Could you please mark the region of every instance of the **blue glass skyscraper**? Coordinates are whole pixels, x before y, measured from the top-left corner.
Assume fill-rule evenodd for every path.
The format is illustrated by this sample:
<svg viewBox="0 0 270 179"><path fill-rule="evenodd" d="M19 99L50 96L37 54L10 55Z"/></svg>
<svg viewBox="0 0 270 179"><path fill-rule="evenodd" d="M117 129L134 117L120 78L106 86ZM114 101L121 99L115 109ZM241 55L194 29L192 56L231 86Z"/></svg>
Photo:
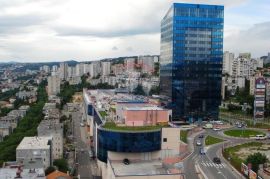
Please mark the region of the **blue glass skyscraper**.
<svg viewBox="0 0 270 179"><path fill-rule="evenodd" d="M160 80L161 94L171 97L171 102L170 106L173 110L173 118L178 119L193 120L205 118L212 118L214 119L218 117L218 109L221 99L222 60L223 56L223 37L224 15L224 7L216 5L186 4L178 3L174 3L162 20L161 25L161 41L160 64Z"/></svg>

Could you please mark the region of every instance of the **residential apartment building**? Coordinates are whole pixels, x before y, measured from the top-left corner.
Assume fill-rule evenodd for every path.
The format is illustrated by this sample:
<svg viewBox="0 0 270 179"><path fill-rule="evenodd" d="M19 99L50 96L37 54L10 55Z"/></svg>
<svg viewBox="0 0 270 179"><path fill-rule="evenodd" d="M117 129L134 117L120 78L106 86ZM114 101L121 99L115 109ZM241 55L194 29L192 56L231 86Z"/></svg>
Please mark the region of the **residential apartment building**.
<svg viewBox="0 0 270 179"><path fill-rule="evenodd" d="M68 79L72 78L76 76L76 67L70 66L69 66L67 71L68 73L67 72L67 77Z"/></svg>
<svg viewBox="0 0 270 179"><path fill-rule="evenodd" d="M61 80L66 80L68 75L68 64L66 63L60 63L60 66L58 70L59 70L59 76Z"/></svg>
<svg viewBox="0 0 270 179"><path fill-rule="evenodd" d="M138 58L138 62L141 66L142 70L142 73L147 73L152 74L154 71L155 70L154 65L154 57L156 56L139 56Z"/></svg>
<svg viewBox="0 0 270 179"><path fill-rule="evenodd" d="M234 59L234 53L231 53L227 51L225 51L223 55L223 73L225 74L232 75L232 68L233 64L232 66Z"/></svg>
<svg viewBox="0 0 270 179"><path fill-rule="evenodd" d="M17 147L16 150L16 162L21 163L25 167L29 166L34 165L38 168L42 168L46 169L47 167L52 165L51 152L51 146L52 148L51 142L51 138L49 137L24 137L23 139Z"/></svg>
<svg viewBox="0 0 270 179"><path fill-rule="evenodd" d="M37 129L38 135L38 137L50 137L52 140L52 158L53 160L62 158L63 156L63 124L56 120L42 120L39 125Z"/></svg>
<svg viewBox="0 0 270 179"><path fill-rule="evenodd" d="M12 127L10 123L6 123L5 121L1 121L0 119L0 142L3 141L4 137L10 135L12 132Z"/></svg>
<svg viewBox="0 0 270 179"><path fill-rule="evenodd" d="M99 61L95 61L97 62L92 62L90 65L90 76L93 78L98 77L96 76L100 75L101 71L101 66Z"/></svg>
<svg viewBox="0 0 270 179"><path fill-rule="evenodd" d="M125 60L124 58L125 67L127 72L134 72L135 71L136 59L134 58L126 58Z"/></svg>
<svg viewBox="0 0 270 179"><path fill-rule="evenodd" d="M110 75L111 71L111 62L106 61L102 61L101 64L101 74L102 76L106 76Z"/></svg>
<svg viewBox="0 0 270 179"><path fill-rule="evenodd" d="M57 76L49 76L48 79L48 93L49 97L51 95L56 95L60 93L60 91L61 79Z"/></svg>
<svg viewBox="0 0 270 179"><path fill-rule="evenodd" d="M75 68L76 68L76 75L77 77L81 77L84 73L84 63L80 63L78 64L77 64Z"/></svg>

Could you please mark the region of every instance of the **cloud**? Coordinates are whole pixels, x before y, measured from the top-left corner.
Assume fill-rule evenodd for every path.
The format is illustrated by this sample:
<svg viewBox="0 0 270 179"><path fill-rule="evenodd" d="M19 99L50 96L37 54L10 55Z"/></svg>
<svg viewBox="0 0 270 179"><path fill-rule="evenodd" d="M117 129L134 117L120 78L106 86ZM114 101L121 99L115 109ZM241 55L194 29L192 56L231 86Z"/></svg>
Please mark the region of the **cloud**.
<svg viewBox="0 0 270 179"><path fill-rule="evenodd" d="M113 46L112 49L114 51L118 50L118 47L117 46Z"/></svg>
<svg viewBox="0 0 270 179"><path fill-rule="evenodd" d="M25 28L32 26L39 25L47 21L52 18L49 16L45 16L34 14L28 14L26 15L8 15L0 16L0 33L11 34L11 35L15 33L22 32L23 32Z"/></svg>
<svg viewBox="0 0 270 179"><path fill-rule="evenodd" d="M133 48L131 47L127 47L126 50L130 52L134 51L133 50Z"/></svg>
<svg viewBox="0 0 270 179"><path fill-rule="evenodd" d="M252 52L252 56L257 57L262 55L265 54L270 51L269 46L270 48L270 34L269 36L270 28L270 21L266 22L253 25L252 27L245 30L242 30L231 34L226 37L225 38L225 45L224 49L233 52L237 53L246 52Z"/></svg>
<svg viewBox="0 0 270 179"><path fill-rule="evenodd" d="M158 28L148 27L150 28L130 29L132 28L128 29L102 29L98 30L87 28L66 27L56 27L55 29L57 33L57 35L64 36L82 36L99 37L104 38L119 37L136 35L143 34L149 34L158 32L159 30Z"/></svg>
<svg viewBox="0 0 270 179"><path fill-rule="evenodd" d="M115 0L111 1L105 0L16 0L9 1L7 0L0 0L0 44L5 44L4 47L0 47L0 61L8 60L20 59L20 61L47 61L52 59L67 60L71 59L84 60L90 60L121 56L152 54L160 54L160 22L174 1L172 0ZM265 54L269 46L267 34L268 24L261 23L268 20L269 16L261 14L261 9L257 6L269 7L268 1L264 0L256 1L257 7L251 0L183 0L180 2L187 3L220 4L225 6L225 37L224 42L225 46L224 50L229 50L233 52L242 51L250 51L255 55ZM255 22L259 24L252 26Z"/></svg>

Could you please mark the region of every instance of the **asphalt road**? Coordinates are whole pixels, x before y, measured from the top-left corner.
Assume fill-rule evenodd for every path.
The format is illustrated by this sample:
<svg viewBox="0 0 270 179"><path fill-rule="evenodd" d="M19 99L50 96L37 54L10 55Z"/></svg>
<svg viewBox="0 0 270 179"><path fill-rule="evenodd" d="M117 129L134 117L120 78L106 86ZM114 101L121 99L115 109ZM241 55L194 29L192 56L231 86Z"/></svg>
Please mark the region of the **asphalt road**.
<svg viewBox="0 0 270 179"><path fill-rule="evenodd" d="M197 145L196 147L195 141L197 141L192 138L188 138L188 142L192 142L194 147L194 151L187 159L186 158L184 162L185 178L188 179L199 179L199 178L196 172L195 167L195 160L197 157L197 155L199 151L199 147Z"/></svg>
<svg viewBox="0 0 270 179"><path fill-rule="evenodd" d="M223 179L238 179L239 177L230 166L227 165L224 161L221 155L221 154L218 153L218 150L222 149L223 144L221 143L222 144L212 146L207 149L206 150L206 155L200 155L198 151L197 155L198 155L195 160L200 166L206 176L210 179L214 178ZM221 164L217 164L213 162L213 158L215 157L219 157L221 160Z"/></svg>
<svg viewBox="0 0 270 179"><path fill-rule="evenodd" d="M80 175L80 179L94 179L94 178L91 172L92 163L95 162L89 157L88 148L86 143L86 139L85 128L80 126L82 115L82 113L80 112L74 112L72 113L72 117L74 124L74 133L75 141L76 155L78 166L78 175Z"/></svg>
<svg viewBox="0 0 270 179"><path fill-rule="evenodd" d="M200 152L200 148L205 145L203 143L204 139L199 139L197 135L191 142L193 142L194 151L184 163L186 179L195 179L199 178L196 172L195 165L199 166L202 170L206 177L210 179L237 179L241 178L231 167L226 164L221 155L220 151L223 147L223 143L220 144L207 147L203 147L205 148L206 155L201 155ZM219 132L211 130L206 130L203 134L205 138L208 135L216 136L217 137L222 138L234 144L246 142L246 140L244 139L239 139L226 137L222 135ZM216 164L212 161L214 157L219 157L221 160L221 164ZM196 143L197 140L201 140L202 144L202 146L197 146Z"/></svg>

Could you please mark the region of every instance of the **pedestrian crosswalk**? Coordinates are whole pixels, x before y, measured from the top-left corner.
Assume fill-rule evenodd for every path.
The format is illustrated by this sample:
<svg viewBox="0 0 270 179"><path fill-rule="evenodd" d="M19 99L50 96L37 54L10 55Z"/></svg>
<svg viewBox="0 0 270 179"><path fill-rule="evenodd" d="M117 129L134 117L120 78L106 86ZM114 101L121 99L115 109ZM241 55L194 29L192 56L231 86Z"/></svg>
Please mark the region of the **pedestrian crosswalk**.
<svg viewBox="0 0 270 179"><path fill-rule="evenodd" d="M222 163L221 164L217 164L212 162L206 161L208 162L201 162L202 165L206 167L210 167L221 168L225 168L226 166L226 164Z"/></svg>

